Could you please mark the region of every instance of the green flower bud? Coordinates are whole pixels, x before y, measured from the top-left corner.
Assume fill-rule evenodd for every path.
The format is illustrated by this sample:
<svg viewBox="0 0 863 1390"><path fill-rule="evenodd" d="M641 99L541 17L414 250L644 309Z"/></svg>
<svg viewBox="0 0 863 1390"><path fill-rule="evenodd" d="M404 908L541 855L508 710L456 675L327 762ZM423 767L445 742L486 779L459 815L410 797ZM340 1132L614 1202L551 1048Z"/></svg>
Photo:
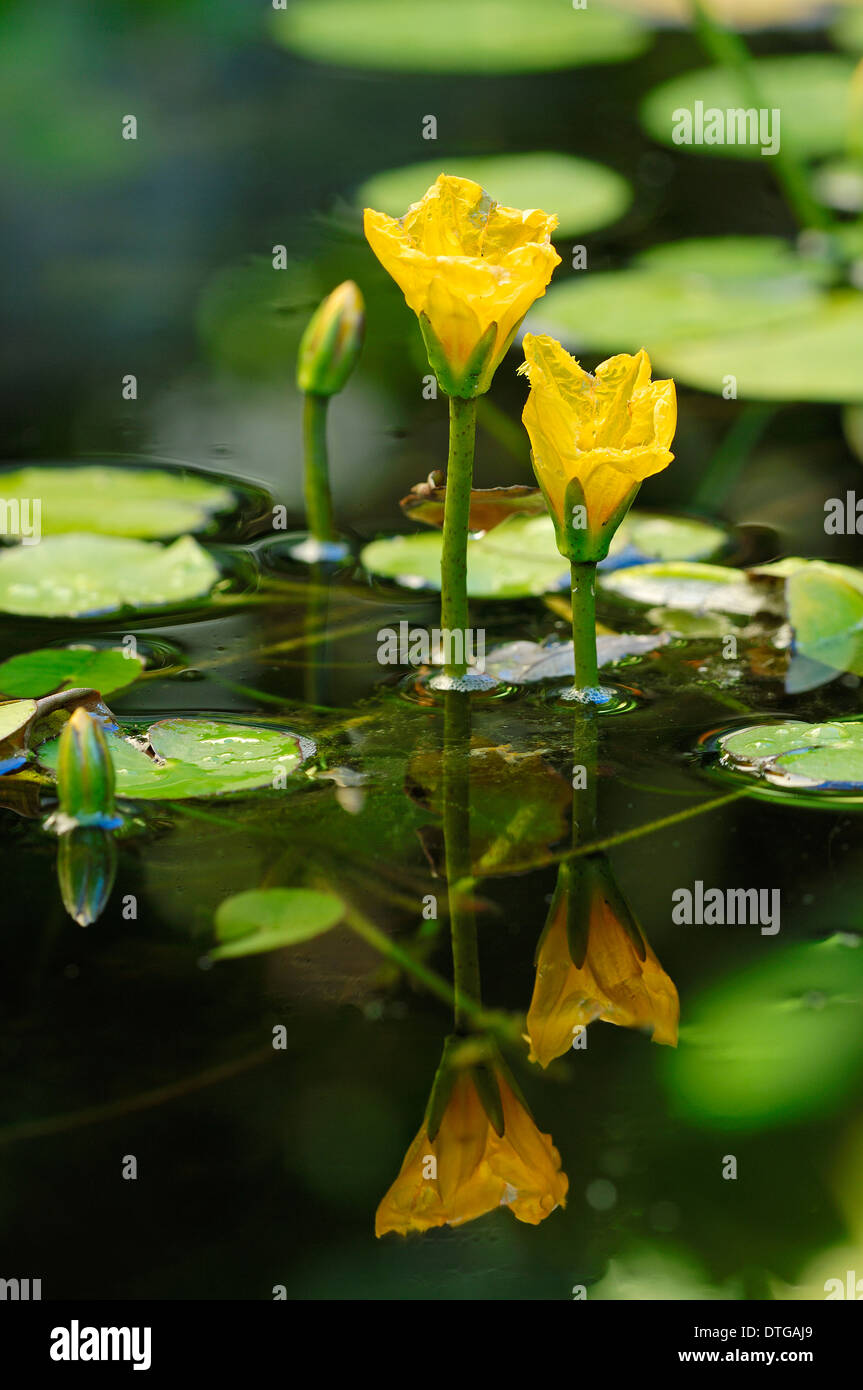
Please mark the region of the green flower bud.
<svg viewBox="0 0 863 1390"><path fill-rule="evenodd" d="M57 874L62 900L67 913L81 926L87 926L96 921L103 911L112 890L116 876L117 862L116 846L111 835L103 829L92 827L78 827L61 834L58 839Z"/></svg>
<svg viewBox="0 0 863 1390"><path fill-rule="evenodd" d="M303 393L328 397L341 391L357 362L363 342L365 323L364 301L360 290L353 281L344 281L319 306L306 327L300 345L298 359L297 384Z"/></svg>
<svg viewBox="0 0 863 1390"><path fill-rule="evenodd" d="M57 772L60 817L65 825L95 826L107 829L116 827L122 821L115 811L114 796L115 777L113 765L101 721L79 705L71 716L60 737Z"/></svg>

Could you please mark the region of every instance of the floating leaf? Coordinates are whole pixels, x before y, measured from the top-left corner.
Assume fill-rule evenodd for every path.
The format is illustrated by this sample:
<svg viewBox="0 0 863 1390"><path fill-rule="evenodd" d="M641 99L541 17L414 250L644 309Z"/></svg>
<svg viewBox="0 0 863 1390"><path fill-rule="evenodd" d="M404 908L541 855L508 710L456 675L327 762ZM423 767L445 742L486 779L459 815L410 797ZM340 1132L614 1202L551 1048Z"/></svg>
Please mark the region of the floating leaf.
<svg viewBox="0 0 863 1390"><path fill-rule="evenodd" d="M211 958L218 960L268 952L312 939L334 927L344 916L345 904L334 895L326 892L304 889L275 888L249 891L232 896L221 903L215 915L216 934L220 944L210 952Z"/></svg>
<svg viewBox="0 0 863 1390"><path fill-rule="evenodd" d="M601 574L601 589L638 604L663 606L698 612L715 612L750 615L770 608L773 601L766 588L752 582L735 570L707 564L668 561L641 565Z"/></svg>
<svg viewBox="0 0 863 1390"><path fill-rule="evenodd" d="M468 539L467 591L471 597L501 599L539 595L565 586L569 581L569 568L556 549L552 524L547 515L533 518L513 517L503 522L489 535ZM408 588L439 590L442 538L439 532L385 538L371 543L362 550L361 559L366 569Z"/></svg>
<svg viewBox="0 0 863 1390"><path fill-rule="evenodd" d="M208 594L220 577L216 564L192 537L185 536L168 545L107 536L74 534L47 538L37 546L17 546L0 551L0 610L15 614L46 618L95 616L127 609L142 610L177 604Z"/></svg>
<svg viewBox="0 0 863 1390"><path fill-rule="evenodd" d="M856 936L838 935L829 940L784 946L772 945L766 959L733 974L690 1004L688 1027L681 1034L681 1046L672 1056L663 1058L666 1082L679 1108L691 1123L724 1129L744 1130L794 1122L830 1110L858 1085L863 1061L863 1029L859 1026L863 1001L863 944Z"/></svg>
<svg viewBox="0 0 863 1390"><path fill-rule="evenodd" d="M655 352L663 370L689 385L720 394L730 374L736 379L738 397L752 400L858 402L861 395L860 363L863 346L863 293L844 289L824 296L783 321L768 323L760 328L753 325L746 332L720 333L714 339L660 344Z"/></svg>
<svg viewBox="0 0 863 1390"><path fill-rule="evenodd" d="M844 148L850 126L849 92L854 65L851 59L839 54L808 54L785 57L770 57L756 60L750 65L762 108L779 109L782 147L793 148L797 155L807 158L836 153ZM728 67L708 67L678 75L648 93L641 107L642 122L650 135L661 143L698 155L741 158L762 158L762 143L676 145L672 135L678 125L674 113L684 109L693 112L698 101L706 113L710 108L725 111L753 108L754 102L745 77ZM779 133L774 121L771 130Z"/></svg>
<svg viewBox="0 0 863 1390"><path fill-rule="evenodd" d="M569 586L569 566L557 551L552 522L547 514L536 516L513 515L497 525L491 533L468 539L468 594L476 598L515 598L552 592ZM629 513L614 539L609 557L599 568L607 570L623 565L639 564L649 555L714 554L726 541L726 533L718 528L695 520L655 516L645 513ZM366 569L410 589L440 589L440 559L442 540L438 532L380 539L367 545L360 556Z"/></svg>
<svg viewBox="0 0 863 1390"><path fill-rule="evenodd" d="M558 218L557 236L580 235L615 221L625 212L631 200L631 190L625 180L612 170L568 154L550 153L449 158L445 156L376 174L359 188L356 201L398 218L414 203L418 201L441 172L471 179L480 184L500 204L521 209L538 208L553 210Z"/></svg>
<svg viewBox="0 0 863 1390"><path fill-rule="evenodd" d="M476 533L490 531L512 514L541 515L546 512L546 504L540 489L533 487L517 485L484 489L472 489L470 496L469 530ZM444 522L446 489L443 483L443 473L437 471L429 475L427 482L415 485L409 494L399 502L407 518L441 529Z"/></svg>
<svg viewBox="0 0 863 1390"><path fill-rule="evenodd" d="M718 741L723 766L761 779L782 790L810 792L863 789L863 723L851 720L816 724L787 720L774 724L756 725L722 736Z"/></svg>
<svg viewBox="0 0 863 1390"><path fill-rule="evenodd" d="M155 758L117 732L105 731L115 769L117 796L132 799L180 799L215 796L276 786L295 772L309 755L309 745L296 736L283 731L189 717L161 720L148 730L149 746ZM55 771L59 739L39 747L39 762Z"/></svg>
<svg viewBox="0 0 863 1390"><path fill-rule="evenodd" d="M0 663L0 691L9 696L40 696L65 687L91 687L106 695L115 693L133 683L145 668L143 659L120 650L72 647L40 649L20 654Z"/></svg>
<svg viewBox="0 0 863 1390"><path fill-rule="evenodd" d="M573 642L551 642L542 644L520 639L492 650L486 658L485 670L505 683L522 684L574 676ZM597 637L597 658L600 669L632 657L644 655L667 644L669 640L668 634L660 633L652 635L622 634L604 634Z"/></svg>
<svg viewBox="0 0 863 1390"><path fill-rule="evenodd" d="M0 494L7 503L12 499L23 500L39 499L41 507L41 535L82 533L150 539L168 539L204 529L216 514L228 512L237 504L231 488L189 471L95 465L38 465L0 472ZM23 514L26 521L30 517L25 507ZM12 529L7 535L20 534Z"/></svg>
<svg viewBox="0 0 863 1390"><path fill-rule="evenodd" d="M796 317L801 309L817 306L826 272L822 262L800 257L780 238L760 237L693 238L660 246L642 254L629 269L573 277L553 286L533 311L538 325L576 349L588 347L600 352L619 352L623 343L645 345L655 362L664 364L667 351L680 340L686 345L721 333L739 335Z"/></svg>
<svg viewBox="0 0 863 1390"><path fill-rule="evenodd" d="M849 671L863 676L863 574L849 567L816 561L798 563L785 580L789 620L794 631L796 652L837 672Z"/></svg>
<svg viewBox="0 0 863 1390"><path fill-rule="evenodd" d="M668 516L635 511L625 517L612 542L608 561L603 565L604 569L617 568L624 564L640 563L646 560L666 561L689 560L708 560L722 551L728 543L728 534L720 526L692 518Z"/></svg>
<svg viewBox="0 0 863 1390"><path fill-rule="evenodd" d="M26 730L37 712L37 702L31 698L0 703L0 773L15 771L26 759Z"/></svg>
<svg viewBox="0 0 863 1390"><path fill-rule="evenodd" d="M535 0L527 7L522 0L483 0L483 4L466 6L459 0L426 0L422 6L394 4L389 0L297 0L285 12L272 15L272 31L277 41L308 59L354 67L415 72L500 73L557 70L598 62L623 61L641 52L649 39L644 28L630 17L592 5L577 12L555 0Z"/></svg>

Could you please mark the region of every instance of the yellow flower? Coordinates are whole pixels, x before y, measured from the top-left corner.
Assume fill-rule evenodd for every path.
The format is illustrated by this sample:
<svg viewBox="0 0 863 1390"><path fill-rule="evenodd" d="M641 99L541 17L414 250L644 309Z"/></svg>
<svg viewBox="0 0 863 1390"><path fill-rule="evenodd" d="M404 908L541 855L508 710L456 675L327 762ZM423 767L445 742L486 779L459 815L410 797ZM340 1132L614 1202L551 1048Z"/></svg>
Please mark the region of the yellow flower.
<svg viewBox="0 0 863 1390"><path fill-rule="evenodd" d="M664 469L674 459L670 449L675 431L677 414L675 385L672 380L651 382L651 365L646 351L615 356L598 365L595 376L585 372L555 339L527 334L523 344L526 361L519 370L528 376L531 389L522 417L531 441L534 468L553 518L560 552L572 561L594 561L604 558L613 535L632 503L643 479Z"/></svg>
<svg viewBox="0 0 863 1390"><path fill-rule="evenodd" d="M502 1206L508 1206L518 1220L535 1225L564 1203L569 1184L549 1135L541 1134L522 1100L518 1098L498 1065L487 1071L487 1081L497 1088L489 1109L498 1113L496 1121L490 1118L473 1069L460 1069L446 1079L446 1105L438 1122L433 1122L434 1096L423 1125L410 1148L396 1179L377 1209L375 1228L379 1237L393 1230L402 1234L466 1222Z"/></svg>
<svg viewBox="0 0 863 1390"><path fill-rule="evenodd" d="M498 205L477 182L443 174L400 220L366 208L363 228L377 258L403 291L407 304L418 316L432 366L445 393L469 399L486 391L528 308L545 290L560 258L549 240L558 218L539 210L522 211Z"/></svg>
<svg viewBox="0 0 863 1390"><path fill-rule="evenodd" d="M621 1026L650 1030L654 1042L677 1046L679 1003L676 988L640 932L604 861L589 861L579 872L586 875L575 916L585 916L569 929L570 894L579 892L562 873L538 952L535 988L526 1021L531 1060L544 1067L570 1049L577 1034L596 1018Z"/></svg>

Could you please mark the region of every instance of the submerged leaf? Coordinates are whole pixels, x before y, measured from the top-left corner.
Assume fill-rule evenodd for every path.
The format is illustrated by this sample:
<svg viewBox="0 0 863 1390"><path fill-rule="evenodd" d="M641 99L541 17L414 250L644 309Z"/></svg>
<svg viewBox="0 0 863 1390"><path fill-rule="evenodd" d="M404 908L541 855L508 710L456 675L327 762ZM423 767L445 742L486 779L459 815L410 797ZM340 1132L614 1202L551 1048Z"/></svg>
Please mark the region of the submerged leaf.
<svg viewBox="0 0 863 1390"><path fill-rule="evenodd" d="M220 944L210 952L212 959L217 960L262 953L312 939L333 927L344 917L345 905L338 897L327 892L304 889L275 888L249 891L231 896L219 905L215 918L216 935Z"/></svg>

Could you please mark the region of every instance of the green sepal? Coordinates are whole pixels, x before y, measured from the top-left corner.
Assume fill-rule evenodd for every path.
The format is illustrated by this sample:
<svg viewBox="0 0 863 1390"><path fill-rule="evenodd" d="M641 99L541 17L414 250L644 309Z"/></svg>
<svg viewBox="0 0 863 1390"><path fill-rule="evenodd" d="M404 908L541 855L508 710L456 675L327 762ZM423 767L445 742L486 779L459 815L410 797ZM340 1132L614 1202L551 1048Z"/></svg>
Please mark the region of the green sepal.
<svg viewBox="0 0 863 1390"><path fill-rule="evenodd" d="M567 900L567 940L571 960L576 969L581 969L586 958L589 943L594 876L593 871L593 855L572 866L571 879Z"/></svg>
<svg viewBox="0 0 863 1390"><path fill-rule="evenodd" d="M63 728L59 744L57 768L59 811L66 826L89 826L109 829L118 827L122 818L117 815L114 801L115 779L114 768L100 717L90 713L80 705Z"/></svg>
<svg viewBox="0 0 863 1390"><path fill-rule="evenodd" d="M631 506L641 486L640 481L629 491L620 505L601 526L589 525L589 514L582 484L578 478L569 479L564 496L564 519L559 518L537 471L537 476L552 519L558 551L571 563L597 563L607 557L612 539ZM573 520L575 507L582 508L588 524L584 526L575 526Z"/></svg>
<svg viewBox="0 0 863 1390"><path fill-rule="evenodd" d="M453 1057L454 1053L463 1042L462 1037L450 1036L445 1041L442 1056L435 1076L426 1110L425 1124L429 1139L432 1143L436 1138L455 1083L459 1068L454 1064Z"/></svg>
<svg viewBox="0 0 863 1390"><path fill-rule="evenodd" d="M471 1068L470 1074L486 1115L499 1137L503 1137L505 1126L501 1096L494 1068L490 1063L481 1063Z"/></svg>
<svg viewBox="0 0 863 1390"><path fill-rule="evenodd" d="M614 916L631 940L639 959L643 962L646 958L646 945L644 936L629 904L619 888L609 864L601 856L596 867L595 889L602 893Z"/></svg>
<svg viewBox="0 0 863 1390"><path fill-rule="evenodd" d="M436 334L427 315L422 311L418 317L429 362L441 388L447 395L467 400L485 393L488 389L497 363L492 359L497 332L497 323L491 323L480 339L475 349L460 372L454 371Z"/></svg>

